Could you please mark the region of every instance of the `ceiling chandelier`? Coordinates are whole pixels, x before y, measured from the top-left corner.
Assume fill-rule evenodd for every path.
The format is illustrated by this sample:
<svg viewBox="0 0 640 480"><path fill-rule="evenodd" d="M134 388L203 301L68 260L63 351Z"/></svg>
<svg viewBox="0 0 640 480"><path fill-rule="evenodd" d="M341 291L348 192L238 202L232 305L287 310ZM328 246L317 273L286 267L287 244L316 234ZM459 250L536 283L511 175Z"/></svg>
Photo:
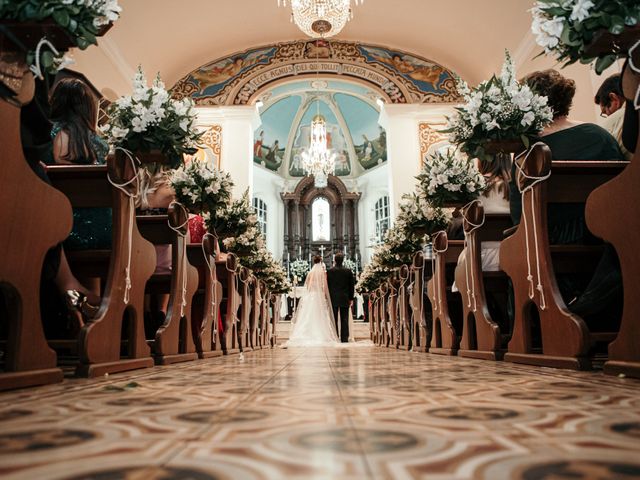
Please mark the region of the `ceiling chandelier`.
<svg viewBox="0 0 640 480"><path fill-rule="evenodd" d="M334 36L340 32L348 21L353 18L351 6L351 0L289 0L292 10L292 21L307 35L313 38L328 38ZM278 6L287 6L287 0L278 0ZM363 4L365 0L354 0L355 5Z"/></svg>
<svg viewBox="0 0 640 480"><path fill-rule="evenodd" d="M323 188L327 186L328 182L328 176L335 173L335 154L327 148L327 135L326 122L323 116L318 113L313 119L311 125L310 140L310 144L309 148L301 153L302 161L302 165L307 175L314 177L314 185L318 188Z"/></svg>

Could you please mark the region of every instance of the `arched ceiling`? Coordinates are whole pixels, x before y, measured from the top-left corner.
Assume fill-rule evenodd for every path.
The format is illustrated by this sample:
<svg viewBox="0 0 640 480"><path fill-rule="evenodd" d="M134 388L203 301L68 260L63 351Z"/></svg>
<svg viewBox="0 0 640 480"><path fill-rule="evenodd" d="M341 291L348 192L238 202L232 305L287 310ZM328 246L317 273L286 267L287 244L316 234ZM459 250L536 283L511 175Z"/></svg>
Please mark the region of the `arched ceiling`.
<svg viewBox="0 0 640 480"><path fill-rule="evenodd" d="M129 89L129 78L136 66L141 63L150 76L159 70L167 84L171 85L195 68L208 62L252 47L301 39L305 37L290 21L289 10L277 7L277 0L190 0L186 2L171 0L119 0L123 10L121 18L102 41L100 48L76 53L79 70L84 71L100 90L109 88L120 95ZM433 60L454 71L474 84L498 69L502 61L504 48L509 48L516 57L530 58L535 52L529 36L531 0L450 0L446 2L431 0L407 0L397 1L369 0L354 10L354 18L336 38L384 46L416 54Z"/></svg>

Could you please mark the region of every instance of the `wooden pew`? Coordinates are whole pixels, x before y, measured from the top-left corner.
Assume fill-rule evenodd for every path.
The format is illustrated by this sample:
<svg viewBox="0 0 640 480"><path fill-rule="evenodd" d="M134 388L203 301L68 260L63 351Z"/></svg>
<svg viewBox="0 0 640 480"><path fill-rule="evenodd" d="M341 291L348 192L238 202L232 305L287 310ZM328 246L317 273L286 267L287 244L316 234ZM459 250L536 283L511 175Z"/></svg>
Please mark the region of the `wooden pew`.
<svg viewBox="0 0 640 480"><path fill-rule="evenodd" d="M47 167L48 174L56 188L65 193L75 207L111 207L113 220L112 233L112 250L102 302L97 317L83 326L79 336L80 363L76 371L78 375L91 377L153 366L150 349L145 340L143 321L144 309L144 286L155 270L155 251L152 245L140 235L136 224L134 206L129 195L136 195L135 181L122 189L112 188L108 180L107 173L114 183L123 185L136 175L127 159L120 156L109 156L106 166L83 166L75 165ZM127 267L130 271L130 290L127 291ZM91 252L82 252L85 258ZM123 337L126 341L121 345Z"/></svg>
<svg viewBox="0 0 640 480"><path fill-rule="evenodd" d="M282 294L271 294L271 324L270 345L272 349L278 344L277 328L280 318L280 313L282 298Z"/></svg>
<svg viewBox="0 0 640 480"><path fill-rule="evenodd" d="M458 349L459 341L458 335L450 314L449 296L450 286L447 281L447 265L456 265L459 255L463 248L463 241L454 240L449 241L445 231L439 231L432 238L434 258L432 265L433 274L427 285L428 296L431 303L433 320L429 353L448 355L455 355Z"/></svg>
<svg viewBox="0 0 640 480"><path fill-rule="evenodd" d="M154 274L146 287L148 291L150 286L153 293L169 293L170 298L165 320L156 333L153 343L153 350L156 363L162 365L195 360L197 356L192 327L192 299L198 287L198 271L189 261L186 250L186 239L188 215L185 209L176 203L169 206L168 215L137 215L137 224L143 237L155 245L172 245L172 269L170 274Z"/></svg>
<svg viewBox="0 0 640 480"><path fill-rule="evenodd" d="M640 250L637 244L636 236L640 231L640 160L640 134L634 157L628 166L620 174L593 191L587 200L586 209L586 220L591 231L612 244L617 253L621 266L624 296L624 302L621 325L617 337L608 347L608 360L604 366L605 373L614 375L623 374L640 379L640 294L637 281L640 277ZM633 98L636 94L640 78L631 68L626 68L621 82L626 98ZM636 65L640 63L640 49L636 48L632 53ZM621 212L612 216L611 212Z"/></svg>
<svg viewBox="0 0 640 480"><path fill-rule="evenodd" d="M239 292L241 299L239 319L237 337L238 335L238 344L240 351L248 351L252 350L249 340L249 334L250 318L252 306L250 285L252 277L251 271L245 267L241 266L238 273L239 287Z"/></svg>
<svg viewBox="0 0 640 480"><path fill-rule="evenodd" d="M6 318L1 319L7 329L4 366L0 366L0 390L47 384L63 381L63 371L57 367L57 355L48 345L44 334L40 309L40 284L43 262L48 250L64 240L69 234L72 224L71 206L65 196L38 178L28 165L23 153L20 128L20 103L27 104L33 99L34 81L24 60L24 53L18 54L12 59L6 53L19 51L0 33L0 51L3 55L2 70L4 83L11 80L10 70L14 76L13 86L17 94L14 98L14 104L0 98L0 161L1 165L0 184L0 197L3 206L0 212L0 287L6 308Z"/></svg>
<svg viewBox="0 0 640 480"><path fill-rule="evenodd" d="M223 294L222 284L218 281L216 263L216 248L217 240L210 233L204 236L202 244L194 244L187 247L189 262L199 269L199 292L194 299L195 307L192 312L192 325L196 349L199 358L208 358L219 356L223 354L219 339L220 305Z"/></svg>
<svg viewBox="0 0 640 480"><path fill-rule="evenodd" d="M239 293L239 281L237 277L239 264L236 256L229 252L225 261L216 261L217 274L223 287L223 296L221 301L222 329L219 333L221 348L225 355L240 352L237 342L238 335L237 334L239 318L238 313L241 303L241 297Z"/></svg>
<svg viewBox="0 0 640 480"><path fill-rule="evenodd" d="M392 347L397 348L397 337L400 331L398 321L399 323L398 312L398 292L399 282L397 278L397 273L393 273L391 278L387 282L388 287L386 311L387 317L387 327L388 335L386 341L386 347Z"/></svg>
<svg viewBox="0 0 640 480"><path fill-rule="evenodd" d="M250 283L252 305L250 318L249 335L249 343L252 349L255 350L261 348L260 336L259 333L261 328L260 324L262 313L262 304L264 301L262 294L264 290L263 282L254 276L251 285Z"/></svg>
<svg viewBox="0 0 640 480"><path fill-rule="evenodd" d="M463 211L463 227L466 239L466 246L462 253L455 271L455 281L462 297L463 317L463 326L462 335L458 356L492 360L500 360L504 353L502 349L502 336L500 326L493 319L489 309L485 285L485 281L499 281L502 289L505 293L508 289L507 276L502 272L482 272L481 241L495 241L503 239L503 231L511 226L510 216L506 214L485 214L484 209L481 202L472 202Z"/></svg>
<svg viewBox="0 0 640 480"><path fill-rule="evenodd" d="M406 265L402 265L399 270L398 303L397 302L398 312L398 318L397 347L406 350L411 351L413 344L413 326L411 318L410 303L410 268Z"/></svg>
<svg viewBox="0 0 640 480"><path fill-rule="evenodd" d="M389 331L389 321L387 307L389 290L387 282L383 282L378 288L378 294L379 298L378 307L378 321L379 331L378 346L388 346L390 340Z"/></svg>
<svg viewBox="0 0 640 480"><path fill-rule="evenodd" d="M430 266L425 262L424 253L421 251L414 254L413 260L410 271L412 279L412 287L410 297L410 306L412 311L411 318L413 337L413 350L418 351L427 352L429 347L431 326L428 321L430 306L426 289L426 269L429 269L430 275Z"/></svg>
<svg viewBox="0 0 640 480"><path fill-rule="evenodd" d="M559 291L555 274L563 271L578 272L582 269L587 276L592 272L602 250L600 246L565 245L551 246L548 239L547 203L583 203L593 189L619 174L628 162L597 162L551 161L551 152L545 144L536 144L528 155L517 159L526 175L535 178L542 178L550 174L549 179L536 184L523 195L522 219L515 233L501 242L500 265L513 281L515 301L515 321L513 334L504 359L513 362L560 368L584 369L592 366L587 354L598 336L592 336L583 319L569 311ZM537 309L539 315L542 345L541 352L535 350L532 336L532 308ZM521 188L531 183L522 177L519 181ZM527 256L527 240L529 244L529 252Z"/></svg>
<svg viewBox="0 0 640 480"><path fill-rule="evenodd" d="M262 290L261 294L263 298L263 301L261 306L260 319L259 323L260 327L259 332L259 343L261 348L268 348L269 342L268 343L269 325L269 313L270 293L265 283L262 283Z"/></svg>

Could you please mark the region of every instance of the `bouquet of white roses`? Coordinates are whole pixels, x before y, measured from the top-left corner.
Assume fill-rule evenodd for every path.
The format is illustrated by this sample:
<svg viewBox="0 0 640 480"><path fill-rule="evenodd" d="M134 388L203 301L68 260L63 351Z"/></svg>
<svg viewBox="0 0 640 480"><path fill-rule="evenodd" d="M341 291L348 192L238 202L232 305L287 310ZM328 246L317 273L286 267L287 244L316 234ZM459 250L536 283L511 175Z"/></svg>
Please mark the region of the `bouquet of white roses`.
<svg viewBox="0 0 640 480"><path fill-rule="evenodd" d="M169 180L175 192L176 200L182 204L192 213L201 214L207 224L211 223L211 217L216 215L217 211L224 208L230 201L233 184L229 174L211 167L204 162L193 160L188 164L182 166L170 172Z"/></svg>
<svg viewBox="0 0 640 480"><path fill-rule="evenodd" d="M595 73L600 74L624 53L624 49L612 49L607 52L588 53L588 48L598 33L605 31L618 36L628 27L635 27L640 19L640 3L636 0L538 0L532 10L533 17L532 30L536 37L537 43L544 48L546 53L553 53L558 60L571 64L576 62L589 63L595 60Z"/></svg>
<svg viewBox="0 0 640 480"><path fill-rule="evenodd" d="M0 0L0 20L13 20L23 23L35 23L50 19L65 31L77 47L83 50L98 43L96 38L100 33L101 28L117 20L122 10L117 0ZM53 74L72 62L61 53L57 53L44 47L40 52L40 59L35 59L36 51L28 52L27 60L29 64L39 63L43 69Z"/></svg>
<svg viewBox="0 0 640 480"><path fill-rule="evenodd" d="M197 144L203 134L195 128L196 114L191 98L179 100L172 99L158 74L151 87L148 86L144 73L140 66L134 78L132 95L122 97L111 104L108 111L109 123L102 128L110 144L135 152L147 152L158 150L169 159L171 166L174 168L181 164L184 154L194 154L197 150Z"/></svg>
<svg viewBox="0 0 640 480"><path fill-rule="evenodd" d="M406 232L406 235L423 235L446 229L453 217L453 208L442 208L431 204L424 193L419 194L411 193L403 196L403 200L400 204L400 211L397 217L395 226Z"/></svg>
<svg viewBox="0 0 640 480"><path fill-rule="evenodd" d="M241 199L236 200L222 204L216 211L216 216L210 215L207 220L206 225L208 231L215 232L219 238L223 239L231 237L237 237L243 235L251 228L257 228L257 219L254 208L249 201L248 190L246 190Z"/></svg>
<svg viewBox="0 0 640 480"><path fill-rule="evenodd" d="M271 293L278 294L288 293L291 289L291 285L286 275L286 271L282 265L278 263L271 257L271 260L266 269L265 269L260 273L264 276L262 279Z"/></svg>
<svg viewBox="0 0 640 480"><path fill-rule="evenodd" d="M289 269L291 275L297 277L300 282L304 282L307 274L310 270L310 266L308 261L300 259L298 259L291 262Z"/></svg>
<svg viewBox="0 0 640 480"><path fill-rule="evenodd" d="M432 155L424 159L421 173L416 177L419 182L419 190L422 197L426 197L431 204L439 206L449 203L466 203L478 197L486 188L485 178L478 170L475 163L466 157L450 148L439 150Z"/></svg>
<svg viewBox="0 0 640 480"><path fill-rule="evenodd" d="M458 91L463 97L465 103L456 109L456 113L448 119L447 128L442 132L449 133L449 140L470 156L490 161L491 157L486 157L484 148L488 140L520 140L526 148L537 134L553 120L553 111L547 104L547 98L536 94L526 85L518 83L515 76L514 65L510 55L506 51L506 59L500 76L495 76L472 89L462 80L458 79Z"/></svg>

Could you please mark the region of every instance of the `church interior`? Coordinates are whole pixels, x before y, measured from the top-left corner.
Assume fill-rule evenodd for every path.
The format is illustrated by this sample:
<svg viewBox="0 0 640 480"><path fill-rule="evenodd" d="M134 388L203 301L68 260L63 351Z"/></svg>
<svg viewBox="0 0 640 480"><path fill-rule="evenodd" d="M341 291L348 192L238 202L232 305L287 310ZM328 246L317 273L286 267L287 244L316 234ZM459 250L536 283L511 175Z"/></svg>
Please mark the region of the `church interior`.
<svg viewBox="0 0 640 480"><path fill-rule="evenodd" d="M0 0L0 285L0 477L4 479L431 479L620 480L640 478L640 254L635 240L639 234L640 1L629 0L452 0L448 2L361 0ZM331 341L303 330L306 318L331 330ZM308 312L318 286L322 308ZM346 287L335 287L336 270L349 279Z"/></svg>

